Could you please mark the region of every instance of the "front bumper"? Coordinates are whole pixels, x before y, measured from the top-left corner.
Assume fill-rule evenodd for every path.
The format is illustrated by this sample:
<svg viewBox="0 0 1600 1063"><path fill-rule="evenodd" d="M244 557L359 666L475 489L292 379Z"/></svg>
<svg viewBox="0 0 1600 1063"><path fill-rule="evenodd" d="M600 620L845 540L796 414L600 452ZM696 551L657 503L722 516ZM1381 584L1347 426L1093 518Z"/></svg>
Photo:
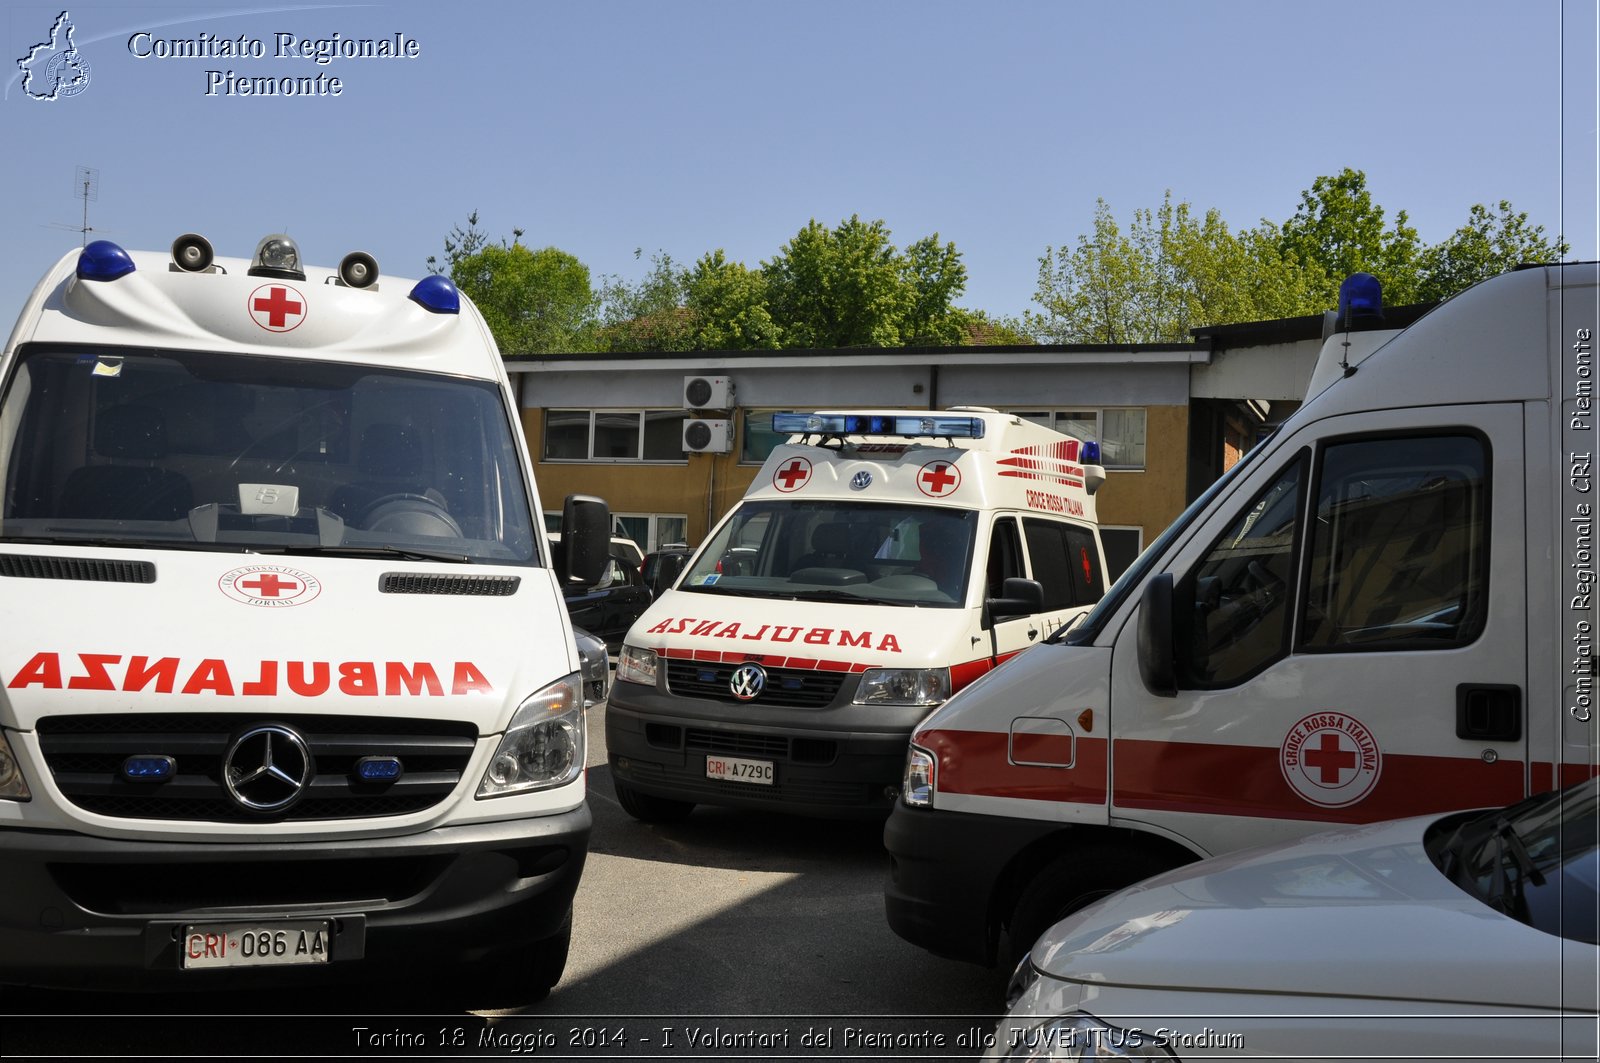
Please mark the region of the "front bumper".
<svg viewBox="0 0 1600 1063"><path fill-rule="evenodd" d="M884 842L891 859L889 881L885 889L885 913L891 928L902 938L939 956L987 966L996 962L999 929L996 901L1005 874L1017 856L1042 837L1060 830L1061 823L908 807L897 804L885 825Z"/></svg>
<svg viewBox="0 0 1600 1063"><path fill-rule="evenodd" d="M836 704L822 710L734 704L676 695L633 683L619 682L613 685L606 713L606 741L613 777L618 781L648 795L696 803L778 811L818 817L884 816L894 805L903 774L910 733L930 710L925 707L860 706L848 703L854 686L847 685ZM717 780L706 777L707 753L773 762L775 779L772 785Z"/></svg>
<svg viewBox="0 0 1600 1063"><path fill-rule="evenodd" d="M387 977L450 964L469 964L556 936L567 919L585 860L592 819L586 805L565 813L523 820L440 828L419 835L351 841L246 843L183 843L101 839L68 832L0 831L0 983L66 988L184 991L348 980L357 969ZM269 924L282 919L330 921L329 963L195 971L180 969L179 947L186 927L195 924Z"/></svg>

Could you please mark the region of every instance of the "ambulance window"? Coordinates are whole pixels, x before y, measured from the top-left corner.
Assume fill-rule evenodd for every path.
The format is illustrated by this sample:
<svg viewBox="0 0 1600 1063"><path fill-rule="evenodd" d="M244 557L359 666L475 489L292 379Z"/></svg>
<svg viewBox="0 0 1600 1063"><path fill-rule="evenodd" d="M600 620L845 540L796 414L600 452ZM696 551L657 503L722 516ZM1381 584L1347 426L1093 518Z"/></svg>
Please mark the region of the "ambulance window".
<svg viewBox="0 0 1600 1063"><path fill-rule="evenodd" d="M1094 604L1102 595L1105 587L1098 548L1090 530L1063 523L1030 518L1025 521L1027 540L1034 577L1045 589L1045 606L1047 610L1081 607Z"/></svg>
<svg viewBox="0 0 1600 1063"><path fill-rule="evenodd" d="M1485 624L1488 574L1485 443L1477 437L1463 435L1355 441L1330 446L1324 451L1310 549L1309 575L1301 625L1300 646L1312 650L1342 650L1444 647L1468 644L1480 634Z"/></svg>
<svg viewBox="0 0 1600 1063"><path fill-rule="evenodd" d="M1004 580L1008 578L1020 578L1024 576L1020 538L1015 519L1007 517L996 520L992 533L987 564L986 578L987 596L991 598L1002 597Z"/></svg>
<svg viewBox="0 0 1600 1063"><path fill-rule="evenodd" d="M1184 578L1174 592L1174 638L1180 686L1192 689L1216 689L1235 685L1253 676L1284 655L1287 648L1289 604L1300 510L1304 456L1259 494L1242 516L1214 543L1199 565Z"/></svg>

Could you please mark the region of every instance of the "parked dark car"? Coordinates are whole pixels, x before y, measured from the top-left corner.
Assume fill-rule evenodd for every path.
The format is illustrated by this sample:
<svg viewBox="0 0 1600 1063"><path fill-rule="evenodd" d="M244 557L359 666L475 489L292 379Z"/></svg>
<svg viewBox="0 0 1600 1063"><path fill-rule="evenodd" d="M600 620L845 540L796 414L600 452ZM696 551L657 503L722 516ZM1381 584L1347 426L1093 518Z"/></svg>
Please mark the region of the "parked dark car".
<svg viewBox="0 0 1600 1063"><path fill-rule="evenodd" d="M568 587L564 592L567 606L573 625L599 637L605 644L610 655L617 654L632 623L651 605L652 595L645 586L635 561L620 555L613 555L600 581L591 587Z"/></svg>
<svg viewBox="0 0 1600 1063"><path fill-rule="evenodd" d="M644 584L653 596L658 596L675 582L694 552L687 547L680 545L671 545L645 555L640 569Z"/></svg>

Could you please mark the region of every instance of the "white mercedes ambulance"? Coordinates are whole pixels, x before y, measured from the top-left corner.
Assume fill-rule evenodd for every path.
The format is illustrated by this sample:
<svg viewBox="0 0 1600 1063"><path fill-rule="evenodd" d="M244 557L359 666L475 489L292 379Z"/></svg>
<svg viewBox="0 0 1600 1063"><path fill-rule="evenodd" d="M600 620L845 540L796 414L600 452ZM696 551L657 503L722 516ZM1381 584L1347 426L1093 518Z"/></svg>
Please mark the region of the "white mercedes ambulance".
<svg viewBox="0 0 1600 1063"><path fill-rule="evenodd" d="M1302 835L1327 824L1358 823L1511 802L1596 772L1596 401L1597 265L1576 264L1519 270L1470 288L1396 335L1336 327L1325 343L1309 401L1164 531L1081 623L959 694L916 727L900 801L885 827L892 864L886 915L899 935L939 954L981 963L1021 956L1046 927L1095 898L1197 858ZM1361 274L1346 284L1345 321L1378 309L1375 281Z"/></svg>
<svg viewBox="0 0 1600 1063"><path fill-rule="evenodd" d="M518 1003L540 995L561 976L591 821L585 802L583 682L561 591L569 569L592 580L605 558L609 519L598 500L570 499L566 564L552 563L509 380L481 315L443 276L415 282L380 276L370 256L355 251L336 270L305 268L287 237L264 239L253 259L215 257L205 239L187 234L165 255L96 242L61 259L30 296L0 360L0 983L172 990L421 975Z"/></svg>
<svg viewBox="0 0 1600 1063"><path fill-rule="evenodd" d="M849 411L773 415L773 430L792 435L770 455L741 502L717 527L678 580L633 627L622 650L605 720L609 760L619 801L630 814L647 821L677 818L701 802L818 815L885 814L894 802L911 728L955 691L1085 613L1104 592L1104 565L1092 493L1105 478L1094 446L992 409L964 408L941 412Z"/></svg>

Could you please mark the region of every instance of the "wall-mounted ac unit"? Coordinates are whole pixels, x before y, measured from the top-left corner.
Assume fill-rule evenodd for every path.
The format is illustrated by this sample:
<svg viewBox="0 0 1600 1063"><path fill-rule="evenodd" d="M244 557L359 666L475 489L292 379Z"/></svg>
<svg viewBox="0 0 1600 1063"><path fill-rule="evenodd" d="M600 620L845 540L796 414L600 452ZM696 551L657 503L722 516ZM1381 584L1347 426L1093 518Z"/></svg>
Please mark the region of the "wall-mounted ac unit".
<svg viewBox="0 0 1600 1063"><path fill-rule="evenodd" d="M682 408L690 410L710 409L714 410L731 409L734 405L735 388L732 380L726 377L708 376L685 376L683 380Z"/></svg>
<svg viewBox="0 0 1600 1063"><path fill-rule="evenodd" d="M683 434L683 450L688 453L727 453L732 449L733 435L731 422L723 420L707 420L691 418L684 421Z"/></svg>

